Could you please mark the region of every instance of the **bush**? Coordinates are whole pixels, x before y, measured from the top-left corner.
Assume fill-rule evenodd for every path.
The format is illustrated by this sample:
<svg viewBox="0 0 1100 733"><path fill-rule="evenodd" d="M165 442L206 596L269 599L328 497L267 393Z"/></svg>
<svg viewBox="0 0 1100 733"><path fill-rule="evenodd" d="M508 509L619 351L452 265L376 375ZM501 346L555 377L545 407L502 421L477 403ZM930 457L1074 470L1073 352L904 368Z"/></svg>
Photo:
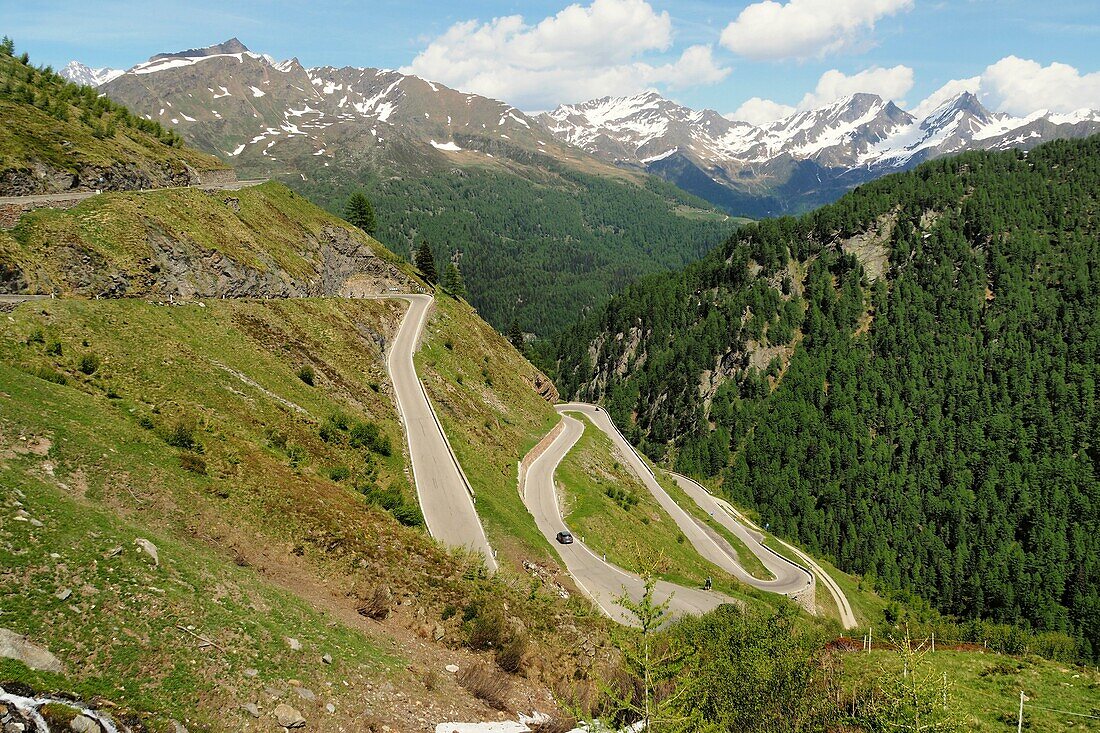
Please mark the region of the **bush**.
<svg viewBox="0 0 1100 733"><path fill-rule="evenodd" d="M138 423L141 428L148 430L152 430L155 426L152 418L146 415L143 415L138 418Z"/></svg>
<svg viewBox="0 0 1100 733"><path fill-rule="evenodd" d="M457 679L458 683L476 697L482 700L494 708L503 711L508 710L507 697L510 687L509 679L482 665L465 667L459 674Z"/></svg>
<svg viewBox="0 0 1100 733"><path fill-rule="evenodd" d="M503 644L497 651L495 655L496 664L504 671L513 674L519 673L523 667L523 662L527 647L527 638L522 635L515 635Z"/></svg>
<svg viewBox="0 0 1100 733"><path fill-rule="evenodd" d="M494 605L488 607L481 604L476 604L466 610L468 614L472 611L473 615L468 621L468 646L475 650L485 650L502 647L507 637L506 621L502 610Z"/></svg>
<svg viewBox="0 0 1100 733"><path fill-rule="evenodd" d="M171 446L185 450L199 451L200 446L195 435L195 426L191 421L184 419L179 419L164 437L165 442Z"/></svg>
<svg viewBox="0 0 1100 733"><path fill-rule="evenodd" d="M392 452L392 447L389 437L383 434L375 422L357 422L350 427L349 444L355 448L365 448L384 456L390 456Z"/></svg>
<svg viewBox="0 0 1100 733"><path fill-rule="evenodd" d="M207 475L207 469L206 464L203 458L193 453L187 452L180 454L179 459L180 468L199 475Z"/></svg>
<svg viewBox="0 0 1100 733"><path fill-rule="evenodd" d="M340 482L350 478L350 469L346 466L333 466L328 469L328 477L335 482Z"/></svg>
<svg viewBox="0 0 1100 733"><path fill-rule="evenodd" d="M392 608L392 595L387 587L379 585L357 594L357 611L360 615L379 621L387 618Z"/></svg>
<svg viewBox="0 0 1100 733"><path fill-rule="evenodd" d="M314 386L315 378L315 371L311 365L304 365L298 370L297 375L301 381L310 386Z"/></svg>
<svg viewBox="0 0 1100 733"><path fill-rule="evenodd" d="M101 360L98 356L92 353L86 353L81 356L77 363L77 368L83 373L90 376L98 370L101 364Z"/></svg>
<svg viewBox="0 0 1100 733"><path fill-rule="evenodd" d="M294 444L288 444L286 451L289 459L289 464L291 468L296 468L305 463L308 456L306 449L300 445Z"/></svg>
<svg viewBox="0 0 1100 733"><path fill-rule="evenodd" d="M63 352L61 341L53 340L46 345L46 354L54 356L61 356Z"/></svg>
<svg viewBox="0 0 1100 733"><path fill-rule="evenodd" d="M34 376L49 382L61 385L67 384L67 377L63 374L49 367L39 367L32 372Z"/></svg>

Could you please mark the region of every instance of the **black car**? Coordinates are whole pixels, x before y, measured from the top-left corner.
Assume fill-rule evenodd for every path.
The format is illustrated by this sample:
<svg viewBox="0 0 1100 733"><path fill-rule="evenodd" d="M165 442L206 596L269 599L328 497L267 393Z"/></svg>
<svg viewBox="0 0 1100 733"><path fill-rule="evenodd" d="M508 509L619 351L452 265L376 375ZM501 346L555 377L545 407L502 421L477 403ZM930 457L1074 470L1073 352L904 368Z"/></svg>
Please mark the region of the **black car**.
<svg viewBox="0 0 1100 733"><path fill-rule="evenodd" d="M562 544L571 544L575 541L572 535L569 531L561 531L557 533L556 538L557 541Z"/></svg>

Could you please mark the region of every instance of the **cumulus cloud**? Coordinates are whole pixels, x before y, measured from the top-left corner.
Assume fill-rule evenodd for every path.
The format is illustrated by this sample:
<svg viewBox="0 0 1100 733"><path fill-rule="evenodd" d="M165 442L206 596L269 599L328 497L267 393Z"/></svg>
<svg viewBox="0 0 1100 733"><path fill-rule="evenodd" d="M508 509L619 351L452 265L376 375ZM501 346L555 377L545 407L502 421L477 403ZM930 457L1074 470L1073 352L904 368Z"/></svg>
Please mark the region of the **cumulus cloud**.
<svg viewBox="0 0 1100 733"><path fill-rule="evenodd" d="M668 12L657 12L644 0L595 0L589 5L574 4L532 25L519 15L496 18L488 22L472 21L457 23L433 41L401 71L438 81L462 90L502 99L527 109L543 109L562 102L581 101L608 94L628 94L657 85L679 88L722 81L730 71L717 63L709 46L689 46L675 61L655 65L643 59L648 54L667 52L672 46L672 23Z"/></svg>
<svg viewBox="0 0 1100 733"><path fill-rule="evenodd" d="M739 108L725 116L729 119L736 121L742 121L759 126L781 119L788 116L796 111L795 107L759 97L752 97L744 102Z"/></svg>
<svg viewBox="0 0 1100 733"><path fill-rule="evenodd" d="M875 94L886 100L900 101L914 86L914 74L912 68L902 65L898 65L890 68L873 67L852 75L847 75L836 69L827 71L820 77L814 90L806 94L798 105L799 109L811 109L829 104L842 97L857 93L866 93Z"/></svg>
<svg viewBox="0 0 1100 733"><path fill-rule="evenodd" d="M731 119L745 121L758 125L772 122L787 116L798 110L806 110L825 106L843 97L858 93L875 94L887 100L898 101L913 88L914 80L913 68L902 65L889 68L873 67L849 76L836 69L825 72L819 79L814 90L805 94L797 106L792 106L754 96L726 117Z"/></svg>
<svg viewBox="0 0 1100 733"><path fill-rule="evenodd" d="M723 31L721 37L722 45L740 55L755 59L774 59L819 57L842 50L858 40L882 18L910 9L914 0L790 0L786 3L765 0L748 5Z"/></svg>
<svg viewBox="0 0 1100 733"><path fill-rule="evenodd" d="M989 66L979 76L949 81L931 94L912 111L915 116L922 118L946 101L953 99L963 92L974 93L984 106L992 110L1023 116L1042 110L1065 113L1083 108L1100 109L1100 72L1082 73L1074 67L1056 62L1044 67L1036 61L1009 56Z"/></svg>
<svg viewBox="0 0 1100 733"><path fill-rule="evenodd" d="M1009 56L988 67L981 76L981 82L978 95L982 102L991 108L1017 115L1024 115L1042 108L1057 112L1068 112L1083 108L1100 109L1100 72L1082 74L1075 68L1066 64L1054 63L1044 67L1039 62Z"/></svg>

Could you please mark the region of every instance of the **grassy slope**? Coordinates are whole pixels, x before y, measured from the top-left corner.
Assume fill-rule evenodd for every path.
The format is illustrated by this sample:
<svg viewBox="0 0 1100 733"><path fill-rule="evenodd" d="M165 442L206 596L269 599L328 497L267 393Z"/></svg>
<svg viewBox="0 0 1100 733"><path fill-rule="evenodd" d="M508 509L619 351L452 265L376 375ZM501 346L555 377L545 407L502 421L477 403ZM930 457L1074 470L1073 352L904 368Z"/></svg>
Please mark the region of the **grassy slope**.
<svg viewBox="0 0 1100 733"><path fill-rule="evenodd" d="M1036 657L1017 657L969 652L939 651L926 657L931 669L939 673L946 672L954 706L959 710L968 730L983 733L1005 732L1016 729L1020 690L1031 699L1025 710L1025 729L1044 732L1093 731L1100 728L1100 721L1040 710L1035 705L1100 717L1100 676L1095 669L1047 661ZM895 654L886 650L869 653L845 653L842 658L848 689L869 687L884 669L896 669L899 663Z"/></svg>
<svg viewBox="0 0 1100 733"><path fill-rule="evenodd" d="M234 261L265 271L275 266L297 278L310 276L316 266L302 250L302 239L318 235L325 227L339 227L371 248L376 255L401 266L403 262L353 226L315 206L280 184L269 183L226 194L193 189L132 193L108 193L90 198L71 210L40 209L23 216L14 231L0 233L0 259L12 261L22 269L31 291L55 288L67 293L72 287L64 273L69 257L58 256L70 247L92 254L102 265L99 270L113 269L141 278L155 252L149 239L171 237L200 253L215 252ZM239 212L224 203L229 195L239 202Z"/></svg>
<svg viewBox="0 0 1100 733"><path fill-rule="evenodd" d="M4 490L0 540L5 596L0 624L43 640L70 666L68 678L46 680L8 662L2 676L103 695L136 708L190 716L199 731L228 716L232 727L250 722L235 707L268 682L283 690L293 677L319 693L338 675L353 685L330 690L340 710L332 726L365 713L362 684L394 680L399 689L416 691L418 683L378 647L391 644L385 633L364 628L354 611L360 592L379 584L426 611L400 623L435 623L447 606L461 608L481 597L510 601L536 643L554 633L546 621L562 611L546 593L530 603L504 579L480 581L466 562L440 549L422 530L403 528L344 484L325 477L333 464L366 470L365 451L321 441L318 422L334 411L378 423L397 449L391 458L374 457L379 483L412 494L401 449L404 439L387 390L375 337L393 332L404 309L399 303L372 301L216 301L172 307L129 301L56 300L24 304L0 323L0 459ZM194 421L208 475L196 475L180 468L181 451L166 444L161 435L179 419ZM151 538L161 551L162 569L147 568L132 548L136 536ZM226 652L197 651L177 621L216 641ZM40 528L12 520L17 500L45 525ZM100 357L99 370L87 377L75 367L85 353ZM308 387L295 374L305 362L315 367L317 387ZM462 637L460 614L443 621L450 642ZM455 327L466 334L484 325L459 311ZM295 636L307 644L303 655L291 655L281 636ZM50 442L42 457L22 450L37 437ZM331 669L317 663L322 647L339 660ZM65 585L75 591L66 605L50 595ZM65 374L65 386L41 378L37 374ZM445 687L449 706L468 697ZM261 670L256 680L242 677L247 666ZM291 693L284 700L314 710ZM106 557L115 545L126 548L118 557ZM79 622L69 605L85 609ZM421 689L426 706L433 696Z"/></svg>
<svg viewBox="0 0 1100 733"><path fill-rule="evenodd" d="M498 333L481 320L470 318L474 311L464 303L440 294L425 332L424 340L416 358L416 365L450 442L475 491L477 507L493 547L517 566L524 559L544 561L554 557L549 547L518 494L517 462L551 430L558 418L553 408L530 387L537 371Z"/></svg>

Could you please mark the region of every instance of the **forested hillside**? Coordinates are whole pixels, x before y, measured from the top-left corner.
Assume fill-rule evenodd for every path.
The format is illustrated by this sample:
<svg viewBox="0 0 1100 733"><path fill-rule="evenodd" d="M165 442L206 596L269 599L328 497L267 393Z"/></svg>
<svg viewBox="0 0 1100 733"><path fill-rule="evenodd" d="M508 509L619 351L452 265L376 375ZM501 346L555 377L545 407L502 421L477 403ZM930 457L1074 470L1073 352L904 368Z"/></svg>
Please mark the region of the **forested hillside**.
<svg viewBox="0 0 1100 733"><path fill-rule="evenodd" d="M378 212L378 239L402 255L425 240L433 248L439 267L456 257L466 280L470 300L486 320L504 332L514 320L524 330L545 336L555 334L586 310L600 306L612 294L640 276L683 267L719 244L734 226L733 220L707 208L705 203L652 176L636 183L573 170L543 157L534 179L483 167L413 176L389 177L362 170L317 173L311 181L286 180L289 185L333 211L340 211L354 186L348 179L358 177Z"/></svg>
<svg viewBox="0 0 1100 733"><path fill-rule="evenodd" d="M809 216L772 220L744 228L711 255L677 275L649 277L628 289L549 346L563 396L601 400L647 452L695 475L717 477L726 495L757 508L771 527L832 558L845 570L875 576L883 586L919 593L945 612L1072 631L1087 655L1100 651L1100 413L1097 409L1100 333L1100 239L1096 217L1100 177L1100 136L1081 141L1049 143L1028 153L967 153L869 184Z"/></svg>

